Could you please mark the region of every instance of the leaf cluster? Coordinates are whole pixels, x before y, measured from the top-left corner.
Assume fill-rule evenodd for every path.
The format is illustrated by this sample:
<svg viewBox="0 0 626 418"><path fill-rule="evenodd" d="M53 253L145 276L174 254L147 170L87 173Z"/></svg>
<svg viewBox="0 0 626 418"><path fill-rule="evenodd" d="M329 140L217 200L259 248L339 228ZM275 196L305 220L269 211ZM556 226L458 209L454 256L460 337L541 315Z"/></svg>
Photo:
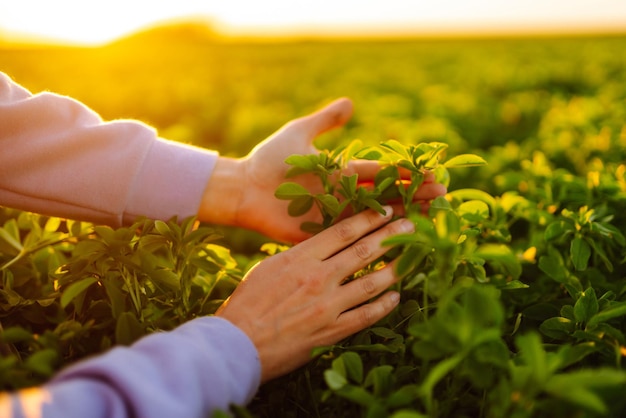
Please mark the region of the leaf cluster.
<svg viewBox="0 0 626 418"><path fill-rule="evenodd" d="M6 218L0 230L0 279L0 348L2 355L0 362L0 384L3 389L14 389L40 383L65 364L119 344L126 345L151 332L170 329L196 316L211 314L239 283L242 273L229 250L215 242L221 236L212 228L199 226L192 217L181 222L141 220L128 227L116 229L3 209L2 215Z"/></svg>

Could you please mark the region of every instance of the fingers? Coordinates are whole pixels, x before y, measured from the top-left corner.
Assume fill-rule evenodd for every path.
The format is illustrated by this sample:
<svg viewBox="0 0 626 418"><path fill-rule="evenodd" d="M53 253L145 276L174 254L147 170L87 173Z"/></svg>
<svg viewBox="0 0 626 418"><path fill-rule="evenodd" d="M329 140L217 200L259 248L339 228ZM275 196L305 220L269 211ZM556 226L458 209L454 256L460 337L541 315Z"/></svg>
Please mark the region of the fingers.
<svg viewBox="0 0 626 418"><path fill-rule="evenodd" d="M340 252L328 259L326 262L330 271L334 271L341 281L346 277L371 263L384 254L389 249L382 246L381 242L385 239L393 235L411 232L414 230L414 224L410 221L406 219L399 219L372 233Z"/></svg>
<svg viewBox="0 0 626 418"><path fill-rule="evenodd" d="M424 183L419 187L414 196L414 200L419 201L427 201L435 199L436 197L445 195L448 192L445 186L441 184L432 182L427 182L429 183Z"/></svg>
<svg viewBox="0 0 626 418"><path fill-rule="evenodd" d="M344 312L354 307L362 304L373 299L398 281L398 278L395 273L395 261L378 270L351 281L339 287L334 293L334 305L337 306Z"/></svg>
<svg viewBox="0 0 626 418"><path fill-rule="evenodd" d="M378 161L368 160L353 160L349 162L344 174L348 176L355 174L358 174L358 178L359 182L373 182L377 173L381 170L381 165Z"/></svg>
<svg viewBox="0 0 626 418"><path fill-rule="evenodd" d="M331 129L342 126L348 121L352 114L353 108L352 101L347 98L340 98L314 113L311 114L298 120L297 123L307 131L312 139L316 136Z"/></svg>
<svg viewBox="0 0 626 418"><path fill-rule="evenodd" d="M349 218L343 220L298 245L299 251L303 251L309 256L320 260L324 260L340 251L367 234L379 228L390 220L393 212L391 207L385 207L387 213L384 215L372 210L367 210ZM357 249L356 252L361 251Z"/></svg>
<svg viewBox="0 0 626 418"><path fill-rule="evenodd" d="M376 323L390 313L398 304L401 296L395 291L391 291L384 294L374 301L343 313L339 317L332 328L328 329L326 333L320 340L320 345L325 345L338 341L363 329Z"/></svg>

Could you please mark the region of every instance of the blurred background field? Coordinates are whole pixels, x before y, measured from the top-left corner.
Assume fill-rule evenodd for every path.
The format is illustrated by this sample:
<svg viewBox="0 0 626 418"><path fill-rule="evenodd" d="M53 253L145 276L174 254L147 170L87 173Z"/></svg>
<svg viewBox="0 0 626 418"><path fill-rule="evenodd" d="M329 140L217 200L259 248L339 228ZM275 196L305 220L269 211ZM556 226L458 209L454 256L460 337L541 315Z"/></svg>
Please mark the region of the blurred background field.
<svg viewBox="0 0 626 418"><path fill-rule="evenodd" d="M534 150L545 151L557 164L582 174L589 156L612 149L602 157L623 162L626 139L626 36L527 37L369 40L331 40L233 41L215 36L207 26L191 23L170 25L148 30L103 46L93 47L31 46L4 45L0 50L0 69L33 92L46 90L68 95L86 103L105 119L134 118L155 126L163 137L214 149L226 155L240 156L290 119L303 115L339 96L349 96L355 101L355 115L345 129L325 135L318 142L318 147L332 147L356 137L373 144L393 137L402 142L439 141L448 143L453 154L465 152L491 153L490 169L482 170L487 182L496 173L530 156ZM456 176L460 183L472 180ZM473 175L481 176L480 170L472 170Z"/></svg>

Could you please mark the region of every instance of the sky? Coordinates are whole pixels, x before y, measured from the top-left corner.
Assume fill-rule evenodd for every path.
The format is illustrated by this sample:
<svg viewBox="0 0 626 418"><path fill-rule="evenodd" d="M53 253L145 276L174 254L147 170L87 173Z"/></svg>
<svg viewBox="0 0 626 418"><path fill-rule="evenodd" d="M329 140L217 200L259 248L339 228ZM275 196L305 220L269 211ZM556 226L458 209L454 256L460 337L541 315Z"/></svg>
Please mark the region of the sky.
<svg viewBox="0 0 626 418"><path fill-rule="evenodd" d="M374 35L441 34L533 32L594 32L599 31L626 32L626 0L0 0L0 38L13 38L20 34L79 44L97 44L106 42L158 23L189 18L210 20L219 31L234 35L309 35L313 34Z"/></svg>

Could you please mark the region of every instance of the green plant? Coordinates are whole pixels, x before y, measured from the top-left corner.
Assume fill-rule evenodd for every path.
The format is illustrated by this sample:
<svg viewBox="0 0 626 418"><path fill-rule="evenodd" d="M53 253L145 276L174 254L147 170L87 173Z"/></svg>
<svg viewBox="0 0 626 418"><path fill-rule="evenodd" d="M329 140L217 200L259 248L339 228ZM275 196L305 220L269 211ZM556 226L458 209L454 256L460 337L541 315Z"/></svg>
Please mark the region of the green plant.
<svg viewBox="0 0 626 418"><path fill-rule="evenodd" d="M608 323L625 317L624 302L614 301L615 293L607 292L597 301L593 288L582 291L581 281L569 271L586 270L592 260L579 242L563 247L570 234L580 238L597 252L592 262L610 271L617 251L624 252L624 237L610 222L613 218L581 208L578 215L564 208L557 218L553 209L546 212L529 200L512 192L496 197L476 189L458 189L432 202L427 216L410 198L424 179L425 169L434 171L438 180L448 182L447 168L459 165L483 165L485 160L468 154L440 163L444 147L440 144L403 145L391 140L378 147L357 148L362 145L355 141L347 147L317 156L297 156L287 159L295 167L289 174L316 173L324 184L325 195L312 195L292 182L278 188L277 197L291 200L290 214L298 216L316 205L324 215L324 225L302 227L314 231L333 224L348 205L354 212L368 208L377 210L386 199L400 199L409 218L416 224L416 232L390 238L385 243L392 246L389 256L399 256L398 271L402 301L396 312L375 326L331 347L323 347L313 353L317 360L296 377L289 378L310 390L292 390L299 408L314 416L417 417L453 416L514 417L545 416L571 416L576 410L590 416L610 415L625 407L621 402L613 403L626 386L626 373L620 371L625 342L622 332ZM357 177L336 174L352 157L376 159L383 165L373 185L360 185ZM525 329L526 315L532 317L542 309L563 303L561 285L576 302L572 305L562 305L563 316L546 319L538 328L551 342L543 342L536 329ZM520 243L514 243L510 228L519 221L533 223L529 236ZM260 416L271 416L263 400L252 407ZM538 267L545 275L534 281L527 274ZM403 182L398 166L409 171L410 182ZM328 390L319 391L320 379L326 384ZM544 235L548 245L534 238ZM375 268L385 257L365 269Z"/></svg>
<svg viewBox="0 0 626 418"><path fill-rule="evenodd" d="M175 219L169 222L141 220L128 227L115 229L83 223L43 217L31 213L3 210L5 221L0 231L0 276L2 280L0 291L0 321L2 328L0 347L3 355L0 365L0 384L3 389L14 389L41 383L66 363L106 349L115 344L129 344L149 332L171 328L196 316L211 314L238 283L243 274L227 248L214 243L219 236L214 229L204 226L198 227L192 217L179 224Z"/></svg>

